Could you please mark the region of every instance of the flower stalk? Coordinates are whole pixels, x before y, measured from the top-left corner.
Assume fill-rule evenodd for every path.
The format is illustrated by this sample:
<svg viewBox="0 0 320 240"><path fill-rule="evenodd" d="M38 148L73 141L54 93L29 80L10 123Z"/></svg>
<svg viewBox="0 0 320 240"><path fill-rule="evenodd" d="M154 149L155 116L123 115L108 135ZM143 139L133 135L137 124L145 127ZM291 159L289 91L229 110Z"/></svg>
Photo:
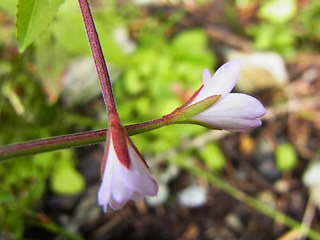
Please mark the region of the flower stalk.
<svg viewBox="0 0 320 240"><path fill-rule="evenodd" d="M205 70L203 76L203 85L186 103L169 114L157 119L141 123L125 126L129 136L134 135L154 130L166 125L177 124L195 124L214 129L226 129L232 131L242 131L257 127L261 124L261 120L257 119L265 114L265 109L259 101L247 95L243 94L230 93L237 79L239 66L237 61L227 63L223 66L211 77L209 72ZM105 141L108 129L104 129L56 137L13 145L0 148L0 161L12 158L51 151L72 147L76 147L93 144ZM220 86L228 86L223 89ZM215 88L208 90L208 87ZM230 76L229 72L234 72ZM224 83L220 83L223 79Z"/></svg>
<svg viewBox="0 0 320 240"><path fill-rule="evenodd" d="M86 0L79 0L79 4L83 18L84 23L89 43L95 64L97 72L101 87L104 100L108 113L116 112L116 108L109 74L105 60L102 50L97 32L95 26L89 6L88 1Z"/></svg>
<svg viewBox="0 0 320 240"><path fill-rule="evenodd" d="M93 20L87 0L79 0L79 2L91 50L93 56L101 87L108 114L108 124L109 128L107 133L105 145L105 150L101 167L101 186L98 193L98 204L102 206L105 212L109 207L115 210L122 208L128 200L142 201L146 195L155 196L158 191L158 186L156 182L152 177L147 164L138 150L135 146L121 122L115 105L110 78Z"/></svg>
<svg viewBox="0 0 320 240"><path fill-rule="evenodd" d="M78 147L99 143L105 141L108 129L103 129L101 130L96 130L79 133L71 134L60 136L44 139L35 140L17 144L5 146L0 148L0 161L7 160L14 158L53 151L69 148ZM141 123L125 126L127 132L130 136L150 131L161 127L165 125L162 119L158 119Z"/></svg>

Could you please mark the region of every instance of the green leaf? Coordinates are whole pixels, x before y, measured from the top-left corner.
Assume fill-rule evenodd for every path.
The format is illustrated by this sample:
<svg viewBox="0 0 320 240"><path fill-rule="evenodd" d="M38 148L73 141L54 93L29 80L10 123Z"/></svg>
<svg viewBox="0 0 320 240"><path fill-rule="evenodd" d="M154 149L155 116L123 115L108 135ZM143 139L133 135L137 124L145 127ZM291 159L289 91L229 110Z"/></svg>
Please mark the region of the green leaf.
<svg viewBox="0 0 320 240"><path fill-rule="evenodd" d="M3 10L8 12L13 15L14 15L16 11L17 5L18 0L8 0L4 1L0 1L0 10Z"/></svg>
<svg viewBox="0 0 320 240"><path fill-rule="evenodd" d="M51 180L51 184L52 190L58 194L65 195L72 195L80 193L84 188L85 187L85 183L83 177L74 168L70 167L65 167L67 168L61 168L54 173Z"/></svg>
<svg viewBox="0 0 320 240"><path fill-rule="evenodd" d="M287 21L291 19L295 14L296 12L297 6L296 0L274 0L270 1L267 1L263 4L258 13L259 16L272 22L278 23L282 23Z"/></svg>
<svg viewBox="0 0 320 240"><path fill-rule="evenodd" d="M300 11L299 10L298 20L301 25L300 26L302 30L304 35L309 39L311 38L315 38L320 39L320 23L319 25L320 19L320 1L313 1Z"/></svg>
<svg viewBox="0 0 320 240"><path fill-rule="evenodd" d="M144 90L145 86L144 82L142 80L136 71L130 70L125 74L124 82L124 86L127 92L130 94L134 95L139 93Z"/></svg>
<svg viewBox="0 0 320 240"><path fill-rule="evenodd" d="M16 24L17 30L17 38L19 46L19 51L22 52L41 34L53 19L59 7L63 0L19 0L18 7Z"/></svg>
<svg viewBox="0 0 320 240"><path fill-rule="evenodd" d="M8 190L4 189L0 189L0 203L8 202L9 201L13 201L14 199L14 197Z"/></svg>
<svg viewBox="0 0 320 240"><path fill-rule="evenodd" d="M85 182L82 176L75 168L73 160L72 151L68 150L63 150L65 151L61 151L61 155L57 164L54 168L51 178L51 188L55 193L63 195L72 195L80 193L85 187Z"/></svg>
<svg viewBox="0 0 320 240"><path fill-rule="evenodd" d="M209 169L213 171L220 171L224 169L226 162L226 160L224 154L221 149L218 143L209 143L211 144L207 144L201 151L200 154L204 162Z"/></svg>
<svg viewBox="0 0 320 240"><path fill-rule="evenodd" d="M276 164L277 168L281 171L287 171L291 170L297 165L298 159L297 154L295 149L291 144L287 143L282 143L277 146L275 154L276 160Z"/></svg>
<svg viewBox="0 0 320 240"><path fill-rule="evenodd" d="M199 54L205 52L207 47L208 38L206 34L203 30L198 29L195 29L191 30L185 31L179 34L173 41L172 50L174 55L181 57L193 57L198 58Z"/></svg>

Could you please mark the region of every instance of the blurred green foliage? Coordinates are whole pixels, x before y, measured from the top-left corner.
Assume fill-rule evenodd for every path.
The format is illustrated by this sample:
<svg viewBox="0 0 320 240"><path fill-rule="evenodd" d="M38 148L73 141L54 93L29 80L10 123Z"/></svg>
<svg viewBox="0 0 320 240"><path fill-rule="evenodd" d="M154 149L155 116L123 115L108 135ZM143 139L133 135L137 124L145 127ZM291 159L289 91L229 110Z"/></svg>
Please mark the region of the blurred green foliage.
<svg viewBox="0 0 320 240"><path fill-rule="evenodd" d="M297 153L294 147L294 146L289 143L282 143L278 145L275 152L276 164L276 165L279 170L284 172L292 170L295 168L298 162L298 158Z"/></svg>
<svg viewBox="0 0 320 240"><path fill-rule="evenodd" d="M58 152L61 154L58 159L57 154L53 153L47 153L43 155L49 157L45 160L41 161L50 161L50 159L54 159L54 166L53 166L50 184L52 190L56 193L62 195L71 195L81 193L85 186L85 182L81 174L76 171L75 166L73 159L74 159L73 154L71 150L65 150Z"/></svg>
<svg viewBox="0 0 320 240"><path fill-rule="evenodd" d="M239 1L239 6L244 7L251 4L255 4L259 1L259 6L256 16L261 19L256 23L247 27L246 32L253 37L255 48L259 50L272 50L278 52L284 56L284 57L291 58L296 54L297 50L303 48L310 49L314 40L319 41L319 33L320 31L318 22L320 19L320 6L319 1L314 0L304 6L300 9L298 9L298 0L287 0L257 1L251 0L253 1Z"/></svg>
<svg viewBox="0 0 320 240"><path fill-rule="evenodd" d="M28 15L34 17L28 22L24 19L17 20L18 32L15 25L18 0L0 1L0 146L29 140L106 127L106 119L101 119L99 112L105 112L103 104L93 102L70 106L66 106L61 95L62 77L74 59L91 55L77 1L66 0L58 7L60 1L52 8L47 8L49 16L33 15L31 10ZM145 15L139 8L128 1L104 0L91 7L102 46L108 65L117 68L117 74L112 75L114 90L120 117L125 125L158 118L169 113L182 104L201 84L203 68L215 69L216 65L216 56L208 49L209 41L207 34L201 29L186 29L169 37L167 30L185 15L185 10L179 9L169 16L157 20L157 15ZM76 156L72 149L17 159L0 164L0 228L18 238L23 236L26 210L41 204L41 197L47 189L56 194L68 195L80 193L85 186L85 181L75 168ZM293 56L300 42L309 43L309 38L319 40L320 3L316 0L312 1L309 6L295 11L296 0L251 1L237 0L237 4L243 6L249 2L259 3L258 17L263 18L245 31L254 38L254 44L257 49L278 51L285 56ZM207 130L201 127L180 125L168 127L132 137L142 154L157 154L179 145L182 140L197 135ZM199 150L200 157L211 170L222 170L225 164L225 158L217 143L211 143ZM135 40L131 51L126 51L124 45L130 42L120 43L114 33L120 28L124 28ZM281 162L286 151L292 155L292 150L285 148L277 151L281 169L291 169L295 164L295 160ZM276 14L270 9L280 3L292 4L287 13ZM18 53L17 31L20 50L26 49L22 54ZM41 5L47 1L36 1ZM298 25L301 31L295 31ZM32 27L26 31L28 24ZM21 0L21 4L29 1Z"/></svg>
<svg viewBox="0 0 320 240"><path fill-rule="evenodd" d="M212 142L207 144L201 149L200 153L200 157L201 155L203 161L208 168L213 171L218 172L224 169L226 164L226 159L222 150L217 142Z"/></svg>
<svg viewBox="0 0 320 240"><path fill-rule="evenodd" d="M64 151L53 152L27 157L13 161L4 162L0 164L0 179L1 183L0 196L0 225L2 233L7 233L12 235L16 239L22 239L27 213L31 207L41 206L41 202L40 198L46 190L48 177L51 176L50 181L56 181L56 176L54 171L57 166L57 162L70 163L74 160L71 153L71 150L62 150ZM83 180L81 176L76 179L74 177L68 179L74 181L73 189L69 188L67 194L79 193L82 188L79 188L79 182L83 185ZM68 180L57 186L53 186L52 190L60 193L62 187L68 184ZM58 177L63 179L64 175Z"/></svg>
<svg viewBox="0 0 320 240"><path fill-rule="evenodd" d="M288 24L284 23L277 23L273 24L273 23L264 22L257 25L253 26L248 29L248 33L254 36L255 40L254 41L254 45L257 49L264 50L273 50L279 52L285 56L290 57L295 53L295 45L297 39L292 29L288 28Z"/></svg>
<svg viewBox="0 0 320 240"><path fill-rule="evenodd" d="M301 11L298 17L299 22L303 28L305 36L311 38L311 40L315 39L320 40L320 23L319 25L320 17L320 1L318 1L314 0L306 7Z"/></svg>

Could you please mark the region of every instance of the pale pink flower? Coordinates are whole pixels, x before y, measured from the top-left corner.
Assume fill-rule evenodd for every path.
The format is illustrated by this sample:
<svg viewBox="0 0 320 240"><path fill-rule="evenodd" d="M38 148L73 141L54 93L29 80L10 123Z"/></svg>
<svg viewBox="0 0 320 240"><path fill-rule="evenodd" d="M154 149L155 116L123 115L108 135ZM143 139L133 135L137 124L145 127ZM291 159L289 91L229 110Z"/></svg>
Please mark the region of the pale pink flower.
<svg viewBox="0 0 320 240"><path fill-rule="evenodd" d="M106 212L108 206L114 210L120 210L129 200L138 201L142 201L146 195L155 196L158 191L158 186L156 182L152 177L150 173L147 165L143 158L123 128L121 129L109 129L107 137L104 161L102 168L102 182L98 194L98 204L102 206L105 212Z"/></svg>
<svg viewBox="0 0 320 240"><path fill-rule="evenodd" d="M246 94L236 93L230 93L234 87L238 79L240 71L240 60L232 60L220 67L211 78L211 76L207 68L203 70L203 85L192 98L190 103L189 103L183 108L185 109L207 98L215 95L220 96L218 100L205 110L189 118L195 123L202 122L214 128L232 131L243 131L255 128L261 125L261 120L257 118L264 116L266 111L262 104L255 98Z"/></svg>

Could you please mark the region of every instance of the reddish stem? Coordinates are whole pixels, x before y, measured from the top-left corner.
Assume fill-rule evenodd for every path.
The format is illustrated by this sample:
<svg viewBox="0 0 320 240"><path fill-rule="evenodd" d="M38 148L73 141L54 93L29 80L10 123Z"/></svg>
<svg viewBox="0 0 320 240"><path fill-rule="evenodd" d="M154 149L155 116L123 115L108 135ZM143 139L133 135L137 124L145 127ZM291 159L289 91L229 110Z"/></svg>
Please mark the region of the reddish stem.
<svg viewBox="0 0 320 240"><path fill-rule="evenodd" d="M18 144L11 145L0 147L0 161L17 157L46 152L58 150L67 148L84 146L87 145L94 144L105 141L107 132L107 128L103 130L96 130L87 132L72 134L61 136L38 140L35 140ZM129 135L133 135L153 130L161 127L165 125L162 118L150 121L131 125L125 127Z"/></svg>
<svg viewBox="0 0 320 240"><path fill-rule="evenodd" d="M102 90L103 97L109 114L112 113L117 113L115 104L114 99L111 83L107 67L105 61L103 53L101 47L99 39L95 26L89 6L88 1L86 0L78 0L82 14L84 23L90 46L93 57L98 75L100 83ZM117 115L119 114L114 114Z"/></svg>

